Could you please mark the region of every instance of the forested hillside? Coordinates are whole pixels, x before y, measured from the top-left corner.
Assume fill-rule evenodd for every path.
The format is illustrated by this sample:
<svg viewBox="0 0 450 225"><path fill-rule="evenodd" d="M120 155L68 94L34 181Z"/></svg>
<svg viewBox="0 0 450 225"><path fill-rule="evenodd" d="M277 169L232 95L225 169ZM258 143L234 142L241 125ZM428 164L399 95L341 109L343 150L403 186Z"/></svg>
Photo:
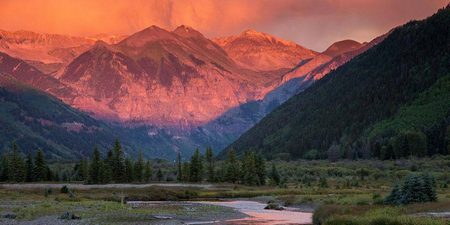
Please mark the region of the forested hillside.
<svg viewBox="0 0 450 225"><path fill-rule="evenodd" d="M424 155L424 146L428 154L447 153L448 137L448 118L450 107L448 103L448 81L446 76L450 75L450 8L446 7L434 15L422 21L412 21L394 30L384 41L332 72L303 92L295 96L265 118L226 149L235 148L239 153L253 148L270 157L289 158L300 158L305 156L322 157L329 155L350 158L376 156L384 158L395 158L411 155Z"/></svg>
<svg viewBox="0 0 450 225"><path fill-rule="evenodd" d="M49 158L65 160L73 160L78 159L82 156L86 156L88 152L92 151L93 146L97 144L102 148L108 146L114 139L114 135L105 124L101 123L85 114L66 105L61 101L54 98L49 95L28 86L19 82L10 76L3 74L0 77L0 130L2 134L0 138L0 150L9 149L11 142L15 140L20 149L25 152L35 152L40 148L47 152Z"/></svg>

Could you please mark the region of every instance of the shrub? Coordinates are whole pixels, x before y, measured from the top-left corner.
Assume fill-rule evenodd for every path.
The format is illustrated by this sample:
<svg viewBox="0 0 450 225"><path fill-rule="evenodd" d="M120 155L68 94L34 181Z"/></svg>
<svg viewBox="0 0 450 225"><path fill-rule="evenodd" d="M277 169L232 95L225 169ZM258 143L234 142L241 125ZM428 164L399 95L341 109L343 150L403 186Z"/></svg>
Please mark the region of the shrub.
<svg viewBox="0 0 450 225"><path fill-rule="evenodd" d="M396 184L389 195L386 198L384 203L394 205L404 204L417 203L435 201L437 200L436 189L435 191L436 182L433 176L429 174L425 174L423 175L411 175L406 177L402 185Z"/></svg>

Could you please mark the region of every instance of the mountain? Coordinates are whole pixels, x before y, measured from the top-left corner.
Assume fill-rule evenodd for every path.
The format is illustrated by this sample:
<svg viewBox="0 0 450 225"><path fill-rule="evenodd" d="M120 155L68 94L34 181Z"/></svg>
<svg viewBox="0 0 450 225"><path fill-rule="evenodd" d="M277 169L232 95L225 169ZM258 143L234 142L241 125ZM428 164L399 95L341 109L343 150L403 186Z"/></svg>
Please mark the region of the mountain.
<svg viewBox="0 0 450 225"><path fill-rule="evenodd" d="M446 89L439 91L450 73L450 8L446 7L434 15L422 21L412 21L392 31L378 44L331 72L304 91L290 99L263 119L226 149L234 148L241 152L251 149L261 150L268 157L299 158L316 149L322 157L331 145L339 145L346 157L359 157L369 150L372 155L383 158L380 153L392 147L391 139L397 140L402 132L408 132L409 128L398 130L399 126L394 126L397 130L387 127L393 120L400 125L399 115L406 112L413 118L418 119L413 124L421 124L413 128L417 131L425 133L428 140L429 154L446 152L445 144L445 131L449 124L449 105L437 105L443 113L433 115L433 123L423 123L434 112L420 100L433 93L439 94L438 99L446 99ZM444 135L435 136L436 132Z"/></svg>
<svg viewBox="0 0 450 225"><path fill-rule="evenodd" d="M96 35L92 37L79 37L55 34L44 34L21 30L13 32L0 30L0 51L9 55L26 61L45 73L55 73L65 65L71 62L76 57L91 47L96 41L101 40L111 43L116 43L127 36L118 36L102 34Z"/></svg>
<svg viewBox="0 0 450 225"><path fill-rule="evenodd" d="M287 68L289 69L297 65L300 61L311 58L317 55L319 53L303 47L295 43L278 38L262 32L255 31L250 29L245 31L239 35L215 39L214 41L224 49L233 60L243 67L257 71L267 71Z"/></svg>
<svg viewBox="0 0 450 225"><path fill-rule="evenodd" d="M60 96L61 99L66 100L72 99L74 96L74 90L68 87L55 78L51 76L47 75L20 59L14 58L4 53L0 52L0 73L7 74L12 76L19 81L46 92L56 96Z"/></svg>
<svg viewBox="0 0 450 225"><path fill-rule="evenodd" d="M319 54L312 58L302 61L295 67L283 74L282 78L277 87L265 95L263 99L252 101L231 109L224 113L219 117L193 130L188 138L195 141L200 146L211 146L215 149L222 149L238 138L242 134L261 120L262 118L291 97L307 88L326 73L342 65L355 56L365 51L378 43L383 39L383 35L366 44L362 45L357 50L353 47L345 48L341 48L341 54L332 58L323 54Z"/></svg>
<svg viewBox="0 0 450 225"><path fill-rule="evenodd" d="M336 42L334 43L325 50L322 54L327 55L331 57L334 57L343 53L346 52L359 49L363 44L353 40L341 40L343 41Z"/></svg>
<svg viewBox="0 0 450 225"><path fill-rule="evenodd" d="M242 68L233 61L222 48L192 28L185 26L181 26L172 31L168 31L155 26L152 26L134 34L117 43L112 45L102 42L98 42L87 51L76 58L67 66L60 80L81 94L72 101L67 103L77 108L93 113L97 118L101 118L128 123L136 123L157 125L161 127L182 127L186 128L203 124L219 116L227 110L249 101L262 98L281 77L281 72L257 72Z"/></svg>
<svg viewBox="0 0 450 225"><path fill-rule="evenodd" d="M66 161L75 160L87 155L92 150L94 145L98 145L102 150L113 143L115 136L107 125L94 119L83 113L66 105L59 100L49 95L30 86L20 82L13 77L2 73L0 77L0 130L1 134L0 139L1 144L0 149L4 150L11 141L15 140L20 148L26 152L35 151L39 148L44 149L48 158Z"/></svg>

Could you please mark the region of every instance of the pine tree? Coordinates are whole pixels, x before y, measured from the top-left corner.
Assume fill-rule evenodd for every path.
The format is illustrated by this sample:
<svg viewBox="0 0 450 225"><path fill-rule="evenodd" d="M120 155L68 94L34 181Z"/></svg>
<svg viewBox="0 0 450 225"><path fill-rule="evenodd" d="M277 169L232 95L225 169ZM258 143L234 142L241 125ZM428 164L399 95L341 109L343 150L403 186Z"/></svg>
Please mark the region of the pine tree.
<svg viewBox="0 0 450 225"><path fill-rule="evenodd" d="M84 159L81 159L77 167L77 172L79 181L80 180L85 181L87 182L88 177L89 173L88 160L86 158L82 158Z"/></svg>
<svg viewBox="0 0 450 225"><path fill-rule="evenodd" d="M265 185L266 183L266 164L264 158L261 154L257 154L256 157L256 169L258 180L258 185Z"/></svg>
<svg viewBox="0 0 450 225"><path fill-rule="evenodd" d="M13 142L12 145L12 149L11 156L9 162L9 167L8 172L9 170L9 174L8 176L9 180L16 182L24 182L26 178L26 167L25 162L20 152L19 151L17 146L15 142Z"/></svg>
<svg viewBox="0 0 450 225"><path fill-rule="evenodd" d="M125 159L124 155L119 139L116 139L114 144L112 158L112 168L113 180L117 183L124 182L126 181L125 172Z"/></svg>
<svg viewBox="0 0 450 225"><path fill-rule="evenodd" d="M132 182L134 180L134 176L133 172L134 172L133 166L131 160L128 158L126 158L125 161L125 181L128 182Z"/></svg>
<svg viewBox="0 0 450 225"><path fill-rule="evenodd" d="M34 180L34 166L33 159L31 154L30 152L27 156L26 165L26 182L33 182Z"/></svg>
<svg viewBox="0 0 450 225"><path fill-rule="evenodd" d="M90 165L89 166L89 176L88 183L95 184L101 183L102 181L101 177L103 172L102 169L103 169L101 163L100 153L97 147L95 147L93 153Z"/></svg>
<svg viewBox="0 0 450 225"><path fill-rule="evenodd" d="M183 180L183 174L182 167L181 154L179 151L177 154L177 181L179 182Z"/></svg>
<svg viewBox="0 0 450 225"><path fill-rule="evenodd" d="M391 193L385 198L384 203L387 204L392 205L396 205L401 204L402 198L402 189L400 184L396 184L391 191Z"/></svg>
<svg viewBox="0 0 450 225"><path fill-rule="evenodd" d="M144 172L144 182L148 182L151 181L153 173L152 171L152 167L150 161L147 161L145 165Z"/></svg>
<svg viewBox="0 0 450 225"><path fill-rule="evenodd" d="M5 151L2 155L2 157L0 163L0 181L4 182L9 180L9 161L9 153L8 155Z"/></svg>
<svg viewBox="0 0 450 225"><path fill-rule="evenodd" d="M256 169L256 165L255 158L256 160L255 154L253 151L251 152L246 152L244 155L242 162L242 166L241 170L242 174L242 183L243 183L247 185L253 186L258 184L258 178Z"/></svg>
<svg viewBox="0 0 450 225"><path fill-rule="evenodd" d="M144 163L143 158L142 151L139 151L137 160L136 161L134 167L134 177L135 181L140 182L142 182L144 177L143 175L144 167Z"/></svg>
<svg viewBox="0 0 450 225"><path fill-rule="evenodd" d="M158 181L162 181L164 176L162 170L159 168L157 172L157 177Z"/></svg>
<svg viewBox="0 0 450 225"><path fill-rule="evenodd" d="M214 160L213 152L211 147L207 147L205 155L207 164L207 178L208 182L213 182L215 181Z"/></svg>
<svg viewBox="0 0 450 225"><path fill-rule="evenodd" d="M437 200L436 185L436 181L434 177L430 174L425 174L421 177L424 181L424 191L427 197L426 201L435 201Z"/></svg>
<svg viewBox="0 0 450 225"><path fill-rule="evenodd" d="M236 183L239 179L239 162L237 161L236 154L234 150L235 149L230 149L227 155L226 164L225 181L233 183Z"/></svg>
<svg viewBox="0 0 450 225"><path fill-rule="evenodd" d="M184 162L182 165L182 180L185 182L189 182L190 180L190 163L188 162Z"/></svg>
<svg viewBox="0 0 450 225"><path fill-rule="evenodd" d="M280 185L281 181L281 178L276 167L274 163L273 162L272 167L270 174L270 178L273 183L273 184L278 185Z"/></svg>
<svg viewBox="0 0 450 225"><path fill-rule="evenodd" d="M39 149L36 154L35 159L34 172L34 176L36 181L45 181L49 179L48 174L48 167L46 163L43 151L40 149Z"/></svg>
<svg viewBox="0 0 450 225"><path fill-rule="evenodd" d="M417 203L422 202L426 202L429 196L425 193L424 189L425 185L424 181L421 176L413 175L411 175L406 178L404 183L402 187L402 196L401 203L404 204Z"/></svg>
<svg viewBox="0 0 450 225"><path fill-rule="evenodd" d="M196 149L192 157L191 156L190 171L190 181L195 182L201 182L203 177L203 168L202 157L199 151L199 149Z"/></svg>

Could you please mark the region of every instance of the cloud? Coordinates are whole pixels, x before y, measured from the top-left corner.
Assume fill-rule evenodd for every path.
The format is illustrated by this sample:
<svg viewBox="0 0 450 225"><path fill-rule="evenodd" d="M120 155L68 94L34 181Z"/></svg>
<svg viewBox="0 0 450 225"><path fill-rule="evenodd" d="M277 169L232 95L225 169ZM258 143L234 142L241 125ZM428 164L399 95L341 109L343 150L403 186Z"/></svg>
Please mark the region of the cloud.
<svg viewBox="0 0 450 225"><path fill-rule="evenodd" d="M24 29L39 32L68 34L73 35L89 35L101 33L130 34L152 25L156 25L168 29L172 29L179 25L184 24L194 27L209 37L224 36L238 33L248 28L252 28L291 40L316 50L322 50L335 41L349 38L361 41L367 41L387 31L391 28L413 19L420 19L430 15L438 9L446 4L447 0L298 0L189 0L185 1L177 0L119 0L113 1L105 0L1 0L0 7L0 29L15 30Z"/></svg>

